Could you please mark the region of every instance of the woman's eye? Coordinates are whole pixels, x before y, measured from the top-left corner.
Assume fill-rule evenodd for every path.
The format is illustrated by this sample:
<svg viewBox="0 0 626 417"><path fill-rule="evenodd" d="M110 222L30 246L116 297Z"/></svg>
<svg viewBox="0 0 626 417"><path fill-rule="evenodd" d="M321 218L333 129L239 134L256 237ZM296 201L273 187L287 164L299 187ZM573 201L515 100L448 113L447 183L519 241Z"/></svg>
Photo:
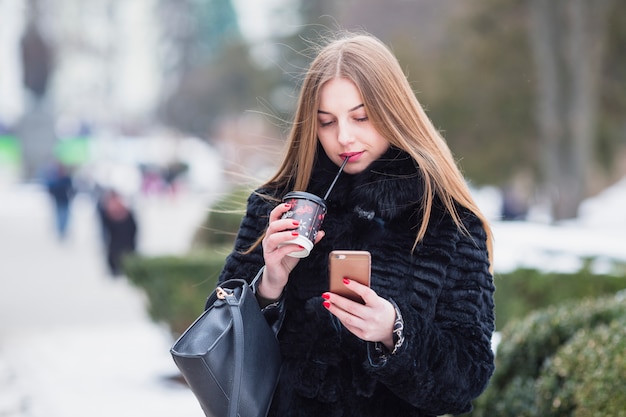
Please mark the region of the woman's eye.
<svg viewBox="0 0 626 417"><path fill-rule="evenodd" d="M321 127L325 127L330 125L334 122L332 121L322 121L320 120L319 122Z"/></svg>
<svg viewBox="0 0 626 417"><path fill-rule="evenodd" d="M368 117L366 116L361 118L356 118L355 120L359 122L364 122L368 121Z"/></svg>

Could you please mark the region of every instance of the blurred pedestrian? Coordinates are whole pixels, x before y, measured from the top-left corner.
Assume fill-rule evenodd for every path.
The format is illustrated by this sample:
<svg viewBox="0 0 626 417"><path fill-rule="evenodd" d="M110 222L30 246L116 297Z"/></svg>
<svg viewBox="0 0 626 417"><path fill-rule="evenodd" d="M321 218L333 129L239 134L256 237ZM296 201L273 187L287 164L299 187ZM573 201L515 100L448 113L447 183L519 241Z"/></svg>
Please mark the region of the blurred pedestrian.
<svg viewBox="0 0 626 417"><path fill-rule="evenodd" d="M98 211L101 216L102 225L106 242L106 258L108 267L112 276L119 276L122 272L122 263L123 257L136 251L136 245L137 225L133 211L118 192L114 191L108 191L103 196L101 208Z"/></svg>
<svg viewBox="0 0 626 417"><path fill-rule="evenodd" d="M501 219L505 221L522 221L525 219L527 212L527 208L525 203L519 194L511 187L506 187L502 189Z"/></svg>
<svg viewBox="0 0 626 417"><path fill-rule="evenodd" d="M67 235L67 231L70 218L71 203L74 197L76 192L70 171L67 167L60 163L55 163L46 174L45 179L45 183L47 190L53 201L54 207L55 229L59 240L64 240Z"/></svg>

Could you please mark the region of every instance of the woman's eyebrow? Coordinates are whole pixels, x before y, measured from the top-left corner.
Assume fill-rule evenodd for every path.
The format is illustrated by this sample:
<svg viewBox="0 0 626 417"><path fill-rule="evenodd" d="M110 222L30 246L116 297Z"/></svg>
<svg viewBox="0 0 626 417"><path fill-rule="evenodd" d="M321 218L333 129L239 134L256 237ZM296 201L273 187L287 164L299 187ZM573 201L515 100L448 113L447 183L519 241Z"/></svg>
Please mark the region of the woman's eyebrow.
<svg viewBox="0 0 626 417"><path fill-rule="evenodd" d="M348 110L348 112L352 112L360 108L364 107L364 104L360 104ZM320 114L331 114L331 113L324 111L320 109L318 109L317 113Z"/></svg>

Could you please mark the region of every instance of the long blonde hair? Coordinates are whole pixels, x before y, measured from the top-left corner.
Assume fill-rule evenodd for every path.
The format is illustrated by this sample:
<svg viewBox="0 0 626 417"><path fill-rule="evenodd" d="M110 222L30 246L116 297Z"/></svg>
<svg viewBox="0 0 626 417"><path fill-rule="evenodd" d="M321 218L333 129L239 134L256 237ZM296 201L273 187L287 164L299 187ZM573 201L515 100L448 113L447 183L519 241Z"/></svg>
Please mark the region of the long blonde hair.
<svg viewBox="0 0 626 417"><path fill-rule="evenodd" d="M383 42L368 34L339 33L337 37L322 47L308 69L302 84L283 162L276 173L264 186L285 186L291 182L295 190L306 190L311 177L317 146L317 118L320 90L325 83L334 78L344 78L353 82L361 94L367 114L377 131L393 145L409 153L418 163L425 182L425 192L423 198L423 219L416 237L414 248L425 235L435 195L439 197L460 229L465 230L455 206L455 202L474 213L481 221L486 232L489 257L493 266L493 236L488 222L476 204L447 144L430 120L414 94L407 79L394 55Z"/></svg>

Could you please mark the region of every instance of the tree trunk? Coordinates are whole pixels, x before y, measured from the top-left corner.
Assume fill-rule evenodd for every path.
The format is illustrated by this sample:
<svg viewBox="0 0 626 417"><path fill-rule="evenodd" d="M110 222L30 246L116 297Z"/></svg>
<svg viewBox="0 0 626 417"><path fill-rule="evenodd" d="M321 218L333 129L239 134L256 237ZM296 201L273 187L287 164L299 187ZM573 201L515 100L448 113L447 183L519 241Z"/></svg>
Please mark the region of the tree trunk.
<svg viewBox="0 0 626 417"><path fill-rule="evenodd" d="M543 186L550 200L553 218L559 220L576 217L579 204L587 195L590 170L593 159L593 142L595 135L599 82L608 14L612 0L530 0L530 37L537 70L538 84L536 114L542 153Z"/></svg>

